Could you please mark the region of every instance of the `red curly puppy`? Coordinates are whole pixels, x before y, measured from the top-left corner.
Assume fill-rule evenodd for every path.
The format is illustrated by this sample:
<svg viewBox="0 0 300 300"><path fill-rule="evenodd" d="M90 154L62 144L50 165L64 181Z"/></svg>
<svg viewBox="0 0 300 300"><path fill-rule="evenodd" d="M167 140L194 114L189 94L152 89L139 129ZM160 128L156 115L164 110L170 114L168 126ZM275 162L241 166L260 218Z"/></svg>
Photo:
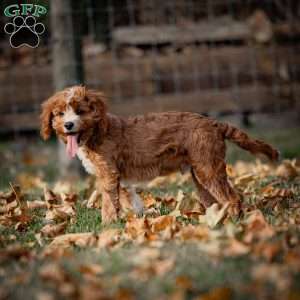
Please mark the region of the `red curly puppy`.
<svg viewBox="0 0 300 300"><path fill-rule="evenodd" d="M232 212L239 213L240 199L227 180L225 158L225 139L229 139L244 149L254 154L262 153L272 160L278 160L278 152L269 145L261 141L252 139L247 134L236 128L195 113L185 112L175 112L153 113L126 119L107 113L105 96L100 92L87 89L82 86L74 86L57 93L43 103L41 118L41 134L44 139L48 139L53 129L56 133L67 145L67 152L73 158L76 154L82 161L83 165L88 173L96 175L99 180L99 184L102 195L102 220L107 223L117 219L120 208L120 198L122 194L121 183L127 181L144 181L190 167L194 181L199 192L202 203L207 207L216 202L221 204L230 203ZM142 209L134 194L133 205L138 210Z"/></svg>

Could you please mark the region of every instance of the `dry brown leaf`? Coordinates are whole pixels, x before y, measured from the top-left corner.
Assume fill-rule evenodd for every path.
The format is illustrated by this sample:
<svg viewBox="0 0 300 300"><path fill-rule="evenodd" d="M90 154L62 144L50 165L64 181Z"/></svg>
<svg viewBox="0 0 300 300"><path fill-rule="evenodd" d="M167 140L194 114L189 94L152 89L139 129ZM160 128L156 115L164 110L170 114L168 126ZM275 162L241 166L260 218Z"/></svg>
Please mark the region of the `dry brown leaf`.
<svg viewBox="0 0 300 300"><path fill-rule="evenodd" d="M233 292L230 288L224 287L218 287L211 290L207 293L197 297L195 300L228 300L232 299Z"/></svg>
<svg viewBox="0 0 300 300"><path fill-rule="evenodd" d="M60 194L61 196L62 204L65 205L74 206L77 201L78 197L77 194L73 193L62 193Z"/></svg>
<svg viewBox="0 0 300 300"><path fill-rule="evenodd" d="M159 217L149 219L149 223L151 227L151 231L155 233L162 231L168 228L169 227L174 226L176 223L176 219L174 216L164 215Z"/></svg>
<svg viewBox="0 0 300 300"><path fill-rule="evenodd" d="M286 266L277 264L261 264L259 265L255 265L252 270L252 274L253 278L259 281L264 282L270 282L274 283L276 287L283 291L289 289L291 281L290 274Z"/></svg>
<svg viewBox="0 0 300 300"><path fill-rule="evenodd" d="M119 229L109 229L102 231L97 237L97 246L98 248L102 248L111 247L115 245L120 241L121 233Z"/></svg>
<svg viewBox="0 0 300 300"><path fill-rule="evenodd" d="M55 298L55 296L49 292L45 291L38 291L36 294L36 299L39 300L54 300Z"/></svg>
<svg viewBox="0 0 300 300"><path fill-rule="evenodd" d="M61 248L67 248L75 245L79 247L94 247L96 244L97 240L97 236L93 233L88 232L90 233L76 233L66 234L55 237L51 243L47 246L46 250L46 254Z"/></svg>
<svg viewBox="0 0 300 300"><path fill-rule="evenodd" d="M175 290L169 293L168 294L168 299L171 300L185 300L187 298L186 295L186 290L182 289L175 289Z"/></svg>
<svg viewBox="0 0 300 300"><path fill-rule="evenodd" d="M193 217L196 219L198 219L199 215L204 214L205 211L200 203L200 201L198 197L195 192L192 192L191 196L189 197L185 197L179 202L181 202L179 208L181 215L184 215L188 217Z"/></svg>
<svg viewBox="0 0 300 300"><path fill-rule="evenodd" d="M284 257L284 260L289 266L291 268L294 270L299 271L300 269L300 255L299 246L298 249L293 249L288 251Z"/></svg>
<svg viewBox="0 0 300 300"><path fill-rule="evenodd" d="M280 243L276 242L269 242L263 241L259 243L254 245L253 250L254 255L255 255L259 257L264 257L268 262L272 261L275 256L280 252L281 248L282 248Z"/></svg>
<svg viewBox="0 0 300 300"><path fill-rule="evenodd" d="M57 181L54 186L53 189L53 193L56 194L66 194L71 193L72 189L72 185L70 181Z"/></svg>
<svg viewBox="0 0 300 300"><path fill-rule="evenodd" d="M283 198L290 197L294 194L293 193L291 190L287 189L277 188L275 187L271 184L270 184L265 187L261 189L260 193L261 193L263 197L268 198L274 198L278 197Z"/></svg>
<svg viewBox="0 0 300 300"><path fill-rule="evenodd" d="M298 176L299 173L298 172L295 166L295 163L286 160L282 162L283 163L279 165L276 170L275 173L277 176L282 177L286 179L292 179Z"/></svg>
<svg viewBox="0 0 300 300"><path fill-rule="evenodd" d="M64 223L56 224L48 224L43 227L40 231L42 235L48 237L52 238L63 233L65 230L67 226L67 222L62 222Z"/></svg>
<svg viewBox="0 0 300 300"><path fill-rule="evenodd" d="M249 174L245 174L241 176L235 178L234 181L234 185L246 186L247 185L252 182L253 182L257 179L257 175L251 173Z"/></svg>
<svg viewBox="0 0 300 300"><path fill-rule="evenodd" d="M87 201L86 206L88 208L100 208L100 196L98 191L96 190L94 190Z"/></svg>
<svg viewBox="0 0 300 300"><path fill-rule="evenodd" d="M39 209L42 208L46 208L47 206L46 202L44 201L39 200L35 200L33 201L27 201L27 205L29 210Z"/></svg>
<svg viewBox="0 0 300 300"><path fill-rule="evenodd" d="M135 300L136 298L134 294L134 292L127 288L119 288L117 292L114 296L114 299L119 300Z"/></svg>
<svg viewBox="0 0 300 300"><path fill-rule="evenodd" d="M171 271L175 265L175 261L174 257L170 257L165 259L159 259L144 256L141 256L138 260L138 264L133 270L131 275L135 278L139 280L145 281L146 280L153 276L157 275L162 276ZM142 261L141 257L145 257L147 259L143 260Z"/></svg>
<svg viewBox="0 0 300 300"><path fill-rule="evenodd" d="M42 279L46 281L48 281L59 284L65 281L66 275L63 269L58 263L52 262L42 266L39 270L39 274Z"/></svg>
<svg viewBox="0 0 300 300"><path fill-rule="evenodd" d="M172 216L178 217L181 216L181 213L180 209L182 205L182 203L184 200L185 196L182 190L179 190L176 197L176 201L177 203L175 209L169 214Z"/></svg>
<svg viewBox="0 0 300 300"><path fill-rule="evenodd" d="M241 242L234 238L228 240L228 246L223 250L223 254L226 256L236 256L248 254L250 251L250 247Z"/></svg>
<svg viewBox="0 0 300 300"><path fill-rule="evenodd" d="M44 188L44 194L45 202L47 203L47 207L49 208L54 204L58 204L60 201L59 197L53 192L49 189L48 188Z"/></svg>
<svg viewBox="0 0 300 300"><path fill-rule="evenodd" d="M149 194L144 195L143 198L144 207L149 208L155 206L155 205L157 202L155 198L149 193Z"/></svg>
<svg viewBox="0 0 300 300"><path fill-rule="evenodd" d="M1 193L0 220L0 224L4 226L15 226L15 229L21 231L25 230L28 224L32 220L32 216L29 214L27 202L24 197L19 186L10 184L11 191L7 193Z"/></svg>
<svg viewBox="0 0 300 300"><path fill-rule="evenodd" d="M45 220L48 221L63 221L68 220L70 216L62 210L58 209L55 208L55 209L48 210L46 213Z"/></svg>
<svg viewBox="0 0 300 300"><path fill-rule="evenodd" d="M156 248L144 247L140 249L132 259L134 264L137 265L146 265L150 264L155 260L156 260L160 257L160 253L159 249Z"/></svg>
<svg viewBox="0 0 300 300"><path fill-rule="evenodd" d="M216 202L206 209L206 212L204 216L200 216L200 221L206 223L210 228L214 228L223 220L226 215L229 205L229 203L225 204L221 209L219 209L219 205Z"/></svg>
<svg viewBox="0 0 300 300"><path fill-rule="evenodd" d="M8 260L16 259L27 258L27 259L35 255L34 254L34 253L27 248L22 245L18 244L12 244L14 245L9 245L4 249L0 251L0 262L2 262Z"/></svg>
<svg viewBox="0 0 300 300"><path fill-rule="evenodd" d="M186 289L192 289L193 287L193 283L191 279L192 278L188 278L190 277L183 275L181 275L176 277L176 286L182 289L188 290Z"/></svg>
<svg viewBox="0 0 300 300"><path fill-rule="evenodd" d="M39 245L39 246L43 247L44 245L43 239L42 238L41 233L37 233L36 235L35 233L35 238L37 242Z"/></svg>
<svg viewBox="0 0 300 300"><path fill-rule="evenodd" d="M153 268L155 272L156 275L162 276L171 271L173 268L175 264L175 260L174 257L169 257L171 258L168 258L156 261L153 264Z"/></svg>
<svg viewBox="0 0 300 300"><path fill-rule="evenodd" d="M88 281L89 282L85 282L80 285L79 292L79 297L77 298L84 300L93 300L106 299L110 299L106 292L102 282L97 278L97 280L92 280L90 277Z"/></svg>
<svg viewBox="0 0 300 300"><path fill-rule="evenodd" d="M274 229L271 226L265 219L265 218L260 210L254 210L248 214L248 217L246 221L245 235L243 239L246 243L248 243L252 242L255 238L264 239L272 237L275 233Z"/></svg>
<svg viewBox="0 0 300 300"><path fill-rule="evenodd" d="M197 240L207 240L209 236L209 230L206 226L200 225L195 226L197 225L188 224L188 225L181 228L177 235L179 237L183 239L184 240L194 239Z"/></svg>
<svg viewBox="0 0 300 300"><path fill-rule="evenodd" d="M137 218L133 216L134 217L129 217L126 223L125 227L125 231L129 236L130 238L135 239L140 236L144 237L146 233L149 229L149 225L147 220L143 217L144 218Z"/></svg>
<svg viewBox="0 0 300 300"><path fill-rule="evenodd" d="M103 273L104 272L103 267L98 264L81 264L79 267L79 272L86 275L90 275L95 276Z"/></svg>
<svg viewBox="0 0 300 300"><path fill-rule="evenodd" d="M67 220L71 218L76 216L76 214L75 207L66 203L67 204L57 205L53 205L50 210L49 209L46 213L45 219L49 221L53 221L51 220L58 221L62 221Z"/></svg>

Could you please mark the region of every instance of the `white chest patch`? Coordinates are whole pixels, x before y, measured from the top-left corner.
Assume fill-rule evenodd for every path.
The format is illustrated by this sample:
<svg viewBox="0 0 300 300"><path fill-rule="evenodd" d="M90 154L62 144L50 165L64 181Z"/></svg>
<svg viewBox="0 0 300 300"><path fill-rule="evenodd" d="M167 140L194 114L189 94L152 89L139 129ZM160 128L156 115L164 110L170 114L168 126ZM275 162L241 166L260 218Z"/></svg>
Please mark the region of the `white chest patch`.
<svg viewBox="0 0 300 300"><path fill-rule="evenodd" d="M87 173L88 172L90 174L95 174L95 167L91 160L88 157L83 147L79 147L77 153L78 158L81 160L84 167Z"/></svg>

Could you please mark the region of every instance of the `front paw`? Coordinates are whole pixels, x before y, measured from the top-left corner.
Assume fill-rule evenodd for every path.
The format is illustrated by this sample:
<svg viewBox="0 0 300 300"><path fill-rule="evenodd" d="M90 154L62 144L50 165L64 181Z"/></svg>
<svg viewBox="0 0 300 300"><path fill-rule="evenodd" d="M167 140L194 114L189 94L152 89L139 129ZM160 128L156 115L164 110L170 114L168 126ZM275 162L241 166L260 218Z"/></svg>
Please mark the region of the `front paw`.
<svg viewBox="0 0 300 300"><path fill-rule="evenodd" d="M107 213L103 214L102 212L102 224L106 224L104 225L110 224L118 220L118 218L117 214L105 214Z"/></svg>
<svg viewBox="0 0 300 300"><path fill-rule="evenodd" d="M102 224L109 224L114 222L118 220L118 215L116 211L117 210L112 210L102 209L101 214L102 220Z"/></svg>

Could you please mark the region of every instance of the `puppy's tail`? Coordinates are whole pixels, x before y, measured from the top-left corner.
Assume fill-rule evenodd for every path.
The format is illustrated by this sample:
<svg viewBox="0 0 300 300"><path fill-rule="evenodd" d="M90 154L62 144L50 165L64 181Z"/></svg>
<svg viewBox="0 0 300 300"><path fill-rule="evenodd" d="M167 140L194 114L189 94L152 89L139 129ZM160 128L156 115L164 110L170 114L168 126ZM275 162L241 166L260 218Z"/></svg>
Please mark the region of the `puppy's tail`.
<svg viewBox="0 0 300 300"><path fill-rule="evenodd" d="M225 138L233 142L242 148L250 152L255 155L256 154L261 153L268 157L270 160L277 161L279 158L279 151L278 151L268 144L260 140L254 139L250 137L244 132L243 131L228 124L220 123L220 126Z"/></svg>

